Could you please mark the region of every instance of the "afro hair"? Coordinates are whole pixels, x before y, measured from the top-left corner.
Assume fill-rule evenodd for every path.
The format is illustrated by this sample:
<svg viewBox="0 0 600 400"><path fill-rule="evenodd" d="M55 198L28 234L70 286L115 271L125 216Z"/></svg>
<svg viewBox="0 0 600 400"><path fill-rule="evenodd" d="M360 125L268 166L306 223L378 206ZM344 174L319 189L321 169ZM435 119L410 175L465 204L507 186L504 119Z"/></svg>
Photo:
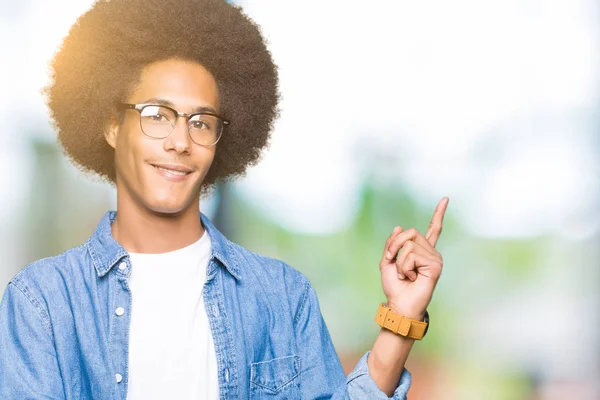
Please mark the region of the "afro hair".
<svg viewBox="0 0 600 400"><path fill-rule="evenodd" d="M258 26L237 7L221 0L98 0L73 26L51 62L51 83L44 89L59 141L69 158L85 172L98 174L102 178L114 183L116 179L114 150L106 141L103 134L110 117L119 115L116 104L125 100L139 81L142 70L147 64L174 58L200 63L215 77L220 93L220 114L231 121L219 142L213 163L202 184L202 191L207 191L216 181L243 175L249 165L256 164L263 149L268 146L271 129L278 112L277 104L279 99L277 71Z"/></svg>

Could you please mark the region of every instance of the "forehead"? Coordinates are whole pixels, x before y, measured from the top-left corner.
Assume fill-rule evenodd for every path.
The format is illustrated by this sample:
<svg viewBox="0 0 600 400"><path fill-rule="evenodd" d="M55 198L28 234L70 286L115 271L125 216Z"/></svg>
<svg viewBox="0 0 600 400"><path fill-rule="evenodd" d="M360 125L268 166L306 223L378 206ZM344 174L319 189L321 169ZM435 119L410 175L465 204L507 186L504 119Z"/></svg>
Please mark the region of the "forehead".
<svg viewBox="0 0 600 400"><path fill-rule="evenodd" d="M211 73L200 64L189 61L173 59L148 64L142 71L139 83L130 97L131 102L143 102L149 99L159 99L169 101L175 105L180 111L200 106L218 109L219 100L217 83Z"/></svg>

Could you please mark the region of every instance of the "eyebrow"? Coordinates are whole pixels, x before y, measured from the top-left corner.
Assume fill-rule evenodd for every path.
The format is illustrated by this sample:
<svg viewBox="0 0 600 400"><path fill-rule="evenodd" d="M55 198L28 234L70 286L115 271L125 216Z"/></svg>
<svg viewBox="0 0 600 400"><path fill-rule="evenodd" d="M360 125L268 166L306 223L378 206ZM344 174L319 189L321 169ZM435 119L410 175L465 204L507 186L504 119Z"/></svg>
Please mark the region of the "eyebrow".
<svg viewBox="0 0 600 400"><path fill-rule="evenodd" d="M176 109L174 103L168 100L157 98L151 98L142 102L142 103L149 104L155 104L167 106ZM193 108L191 113L195 113L208 112L212 113L217 114L217 112L214 108L205 106L198 106L194 108Z"/></svg>

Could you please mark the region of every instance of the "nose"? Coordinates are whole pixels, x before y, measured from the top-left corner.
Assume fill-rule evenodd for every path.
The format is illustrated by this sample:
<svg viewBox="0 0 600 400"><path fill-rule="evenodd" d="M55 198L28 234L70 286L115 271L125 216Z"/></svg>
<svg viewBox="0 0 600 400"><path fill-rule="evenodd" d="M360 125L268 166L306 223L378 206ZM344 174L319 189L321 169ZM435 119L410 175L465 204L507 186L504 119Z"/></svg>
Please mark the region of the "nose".
<svg viewBox="0 0 600 400"><path fill-rule="evenodd" d="M187 121L186 117L182 117L176 119L173 130L170 135L166 138L164 142L164 147L166 151L174 150L178 153L189 153L191 149L192 143L188 130Z"/></svg>

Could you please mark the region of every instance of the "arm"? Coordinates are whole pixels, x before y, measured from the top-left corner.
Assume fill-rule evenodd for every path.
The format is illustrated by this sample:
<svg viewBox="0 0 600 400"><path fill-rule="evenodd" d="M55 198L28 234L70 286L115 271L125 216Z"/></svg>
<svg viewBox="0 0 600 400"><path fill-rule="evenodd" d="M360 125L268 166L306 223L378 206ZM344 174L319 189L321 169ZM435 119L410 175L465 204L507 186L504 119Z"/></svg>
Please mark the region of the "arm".
<svg viewBox="0 0 600 400"><path fill-rule="evenodd" d="M415 340L399 336L386 329L381 329L379 334L368 357L368 368L372 378L383 392L390 396L394 393L402 373L407 359Z"/></svg>
<svg viewBox="0 0 600 400"><path fill-rule="evenodd" d="M444 197L438 204L428 229L424 237L414 227L405 231L400 227L396 227L386 242L383 254L379 267L381 274L382 286L390 307L396 312L409 318L421 321L432 298L433 292L442 272L443 260L441 254L434 248L442 230L443 219L449 199ZM369 368L371 375L381 390L390 395L393 393L406 361L414 343L413 339L407 338L382 329L374 345L368 360Z"/></svg>
<svg viewBox="0 0 600 400"><path fill-rule="evenodd" d="M298 348L302 350L300 354L301 375L301 398L364 399L389 399L388 395L381 390L371 376L367 362L367 358L371 359L370 352L366 353L359 361L354 369L346 378L332 342L326 325L323 319L316 294L310 283L306 280L301 305L295 320L296 335ZM402 368L395 381L393 399L398 400L405 400L411 381L410 373Z"/></svg>
<svg viewBox="0 0 600 400"><path fill-rule="evenodd" d="M62 382L48 318L43 312L40 306L26 290L12 282L7 286L0 305L0 398L9 400L16 399L65 399Z"/></svg>
<svg viewBox="0 0 600 400"><path fill-rule="evenodd" d="M343 372L320 311L316 294L311 286L307 281L304 295L295 322L298 347L305 350L301 359L302 379L302 398L318 398L332 396L327 394L328 387L333 391L333 398L386 399L392 398L396 400L406 399L411 381L410 375L404 366L415 340L399 336L385 329L380 332L371 351L367 352L360 360L345 382L343 382ZM414 227L405 231L400 227L396 227L386 242L382 259L379 265L384 293L387 297L389 306L396 312L412 319L422 320L433 294L434 289L441 274L443 261L440 253L434 248L442 229L442 222L449 199L443 198L438 205L426 235L421 235Z"/></svg>

